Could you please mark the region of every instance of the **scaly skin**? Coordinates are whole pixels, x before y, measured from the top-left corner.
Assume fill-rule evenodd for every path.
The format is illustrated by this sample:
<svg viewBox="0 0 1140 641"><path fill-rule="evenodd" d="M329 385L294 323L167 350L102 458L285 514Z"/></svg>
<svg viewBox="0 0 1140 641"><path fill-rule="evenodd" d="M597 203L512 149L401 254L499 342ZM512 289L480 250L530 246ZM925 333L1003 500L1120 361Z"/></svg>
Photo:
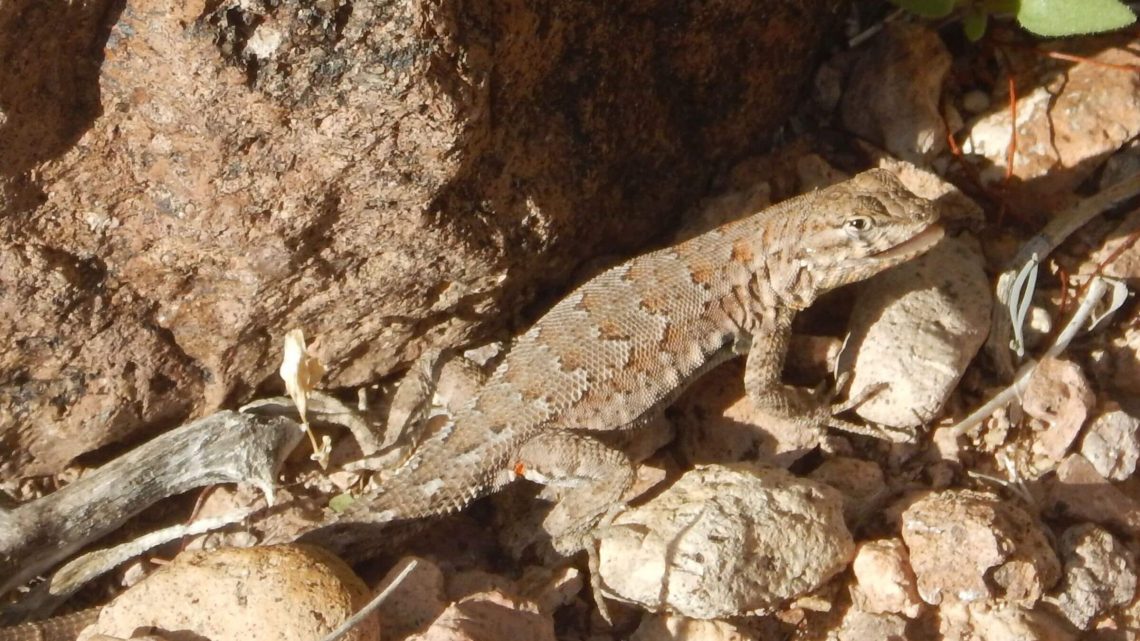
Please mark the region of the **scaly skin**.
<svg viewBox="0 0 1140 641"><path fill-rule="evenodd" d="M832 187L796 197L673 246L639 256L600 274L566 296L517 340L486 382L446 426L421 444L376 494L363 496L337 520L342 523L375 523L416 518L458 510L520 476L579 489L563 499L546 521L560 550L570 552L582 546L581 535L618 501L633 477L626 457L589 437L591 431L618 430L640 425L708 369L738 354L748 353L744 387L759 407L814 428L830 419L830 407L815 405L779 381L793 317L824 292L866 278L926 251L943 235L933 205L909 192L891 173L873 169Z"/></svg>
<svg viewBox="0 0 1140 641"><path fill-rule="evenodd" d="M779 383L793 316L825 292L869 277L927 251L942 235L932 204L911 194L888 172L873 169L840 184L794 198L671 247L639 256L600 274L565 297L521 336L473 398L452 416L449 424L422 443L376 494L362 496L328 528L311 538L348 553L360 539L351 526L413 519L456 511L521 476L569 489L544 523L559 551L569 554L587 546L590 530L619 503L633 480L633 469L625 455L588 436L590 432L633 428L651 418L705 371L737 355L746 353L745 390L760 407L813 429L829 421L832 410ZM0 641L39 639L33 629L0 629Z"/></svg>
<svg viewBox="0 0 1140 641"><path fill-rule="evenodd" d="M14 626L0 628L0 641L74 641L82 630L97 620L99 608L91 608L70 614L55 617L42 621L26 623Z"/></svg>

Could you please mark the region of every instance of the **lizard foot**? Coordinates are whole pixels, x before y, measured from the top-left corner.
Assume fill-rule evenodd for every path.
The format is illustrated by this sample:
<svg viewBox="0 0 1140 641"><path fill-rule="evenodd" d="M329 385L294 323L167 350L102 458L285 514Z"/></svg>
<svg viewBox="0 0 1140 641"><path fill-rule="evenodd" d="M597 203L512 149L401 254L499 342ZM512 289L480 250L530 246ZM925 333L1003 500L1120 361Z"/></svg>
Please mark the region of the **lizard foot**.
<svg viewBox="0 0 1140 641"><path fill-rule="evenodd" d="M606 623L612 626L613 620L603 595L603 586L600 573L600 545L598 541L594 540L587 545L586 550L588 557L588 570L590 577L590 586L592 595L599 614Z"/></svg>
<svg viewBox="0 0 1140 641"><path fill-rule="evenodd" d="M606 602L603 592L603 583L600 570L600 548L602 532L609 528L616 517L628 507L625 502L611 506L599 520L596 527L592 533L584 537L584 547L587 553L591 592L599 614L605 622L611 626L613 625L613 619Z"/></svg>
<svg viewBox="0 0 1140 641"><path fill-rule="evenodd" d="M827 426L837 430L891 442L912 442L915 436L912 430L903 429L872 423L861 424L852 422L838 417L837 415L851 410L861 405L889 387L889 383L883 382L868 387L855 396L844 401L827 405L823 409L830 414L824 422ZM843 386L846 376L842 376L838 387Z"/></svg>

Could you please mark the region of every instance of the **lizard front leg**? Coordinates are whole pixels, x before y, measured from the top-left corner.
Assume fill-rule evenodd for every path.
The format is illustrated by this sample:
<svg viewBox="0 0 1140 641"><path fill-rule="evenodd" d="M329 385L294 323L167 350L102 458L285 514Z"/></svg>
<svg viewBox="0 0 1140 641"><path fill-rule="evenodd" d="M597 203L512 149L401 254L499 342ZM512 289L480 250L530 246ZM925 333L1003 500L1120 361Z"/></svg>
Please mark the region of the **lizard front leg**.
<svg viewBox="0 0 1140 641"><path fill-rule="evenodd" d="M795 311L776 309L762 316L748 348L744 379L745 392L759 409L775 417L791 421L810 429L818 429L831 421L831 409L828 403L805 390L785 385L781 381L785 358L791 333L791 325Z"/></svg>
<svg viewBox="0 0 1140 641"><path fill-rule="evenodd" d="M748 349L744 378L744 385L746 393L759 409L775 417L793 422L807 429L818 430L829 426L846 432L879 438L886 438L882 431L874 427L865 427L839 418L834 415L852 408L865 400L866 396L832 406L829 394L816 394L807 390L783 384L781 378L786 354L791 334L791 327L794 311L779 309L760 318L757 335L763 337L763 342L753 339Z"/></svg>

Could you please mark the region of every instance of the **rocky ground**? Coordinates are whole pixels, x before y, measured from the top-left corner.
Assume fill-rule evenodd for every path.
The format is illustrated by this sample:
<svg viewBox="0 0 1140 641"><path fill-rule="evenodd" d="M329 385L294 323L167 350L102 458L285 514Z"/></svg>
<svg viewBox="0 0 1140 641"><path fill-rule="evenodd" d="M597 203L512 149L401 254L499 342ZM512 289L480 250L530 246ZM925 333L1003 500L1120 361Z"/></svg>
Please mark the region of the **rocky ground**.
<svg viewBox="0 0 1140 641"><path fill-rule="evenodd" d="M0 353L0 468L5 492L26 508L169 426L281 390L275 374L287 330L303 327L324 373L315 384L361 415L346 430L318 429L331 439L326 470L300 452L277 470L272 509L255 484L220 485L159 501L94 548L173 524L189 527L241 511L241 522L154 548L141 546L116 570L87 586L70 606L114 600L88 634L128 635L144 622L215 638L314 638L373 592L395 586L358 638L413 639L1140 639L1136 565L1140 520L1140 315L1130 290L1139 284L1140 59L1135 32L1041 43L1000 22L979 43L967 42L956 23L932 24L884 10L847 15L827 3L598 9L497 5L493 12L444 4L366 7L334 3L312 5L236 3L187 7L180 16L133 3L119 9L80 4L60 13L27 3L0 15L4 28L54 19L66 26L1 73L73 106L40 108L30 95L0 103L0 140L10 146L0 178L0 282L9 347ZM713 370L625 446L640 465L629 508L597 535L612 626L598 614L584 560L557 559L539 527L546 505L523 483L443 520L354 570L318 550L288 546L211 550L291 541L312 525L314 510L381 477L353 466L400 370L426 347L474 348L523 327L571 285L641 247L660 245L870 167L885 166L940 207L949 237L927 256L822 300L799 320L786 377L811 387L839 375L845 396L880 390L845 417L879 427L880 438L804 431L759 414L743 394L740 361ZM1041 263L1024 304L1016 297L1028 257ZM101 61L63 70L60 46L79 43L75 59ZM259 612L257 630L240 627L252 606Z"/></svg>

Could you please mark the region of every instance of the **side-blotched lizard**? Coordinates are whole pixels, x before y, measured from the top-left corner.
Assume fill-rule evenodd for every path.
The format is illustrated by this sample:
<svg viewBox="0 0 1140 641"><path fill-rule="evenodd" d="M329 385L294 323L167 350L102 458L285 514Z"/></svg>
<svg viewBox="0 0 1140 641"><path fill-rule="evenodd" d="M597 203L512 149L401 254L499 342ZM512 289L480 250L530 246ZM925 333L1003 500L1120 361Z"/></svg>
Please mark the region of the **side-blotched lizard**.
<svg viewBox="0 0 1140 641"><path fill-rule="evenodd" d="M453 512L521 477L569 489L544 522L557 550L569 554L586 546L584 537L606 512L615 508L633 481L633 466L621 451L604 445L589 433L637 427L663 408L702 373L732 357L747 353L745 384L747 394L767 412L816 428L831 420L831 407L780 383L792 318L822 293L871 276L929 250L943 235L933 204L912 194L889 172L872 169L842 183L796 197L676 245L639 256L603 272L571 292L517 339L484 384L373 493L362 496L337 519L338 523L379 523Z"/></svg>
<svg viewBox="0 0 1140 641"><path fill-rule="evenodd" d="M832 408L780 383L793 316L825 292L869 277L926 251L943 236L933 204L910 193L892 174L874 169L837 185L793 198L674 246L642 255L601 273L566 296L516 340L490 376L468 402L427 438L375 493L359 497L318 539L344 549L358 542L350 527L417 518L455 511L521 476L569 490L544 521L557 550L568 555L587 546L590 529L618 505L633 479L633 467L625 454L591 437L590 432L625 429L642 425L706 370L746 352L745 389L759 407L814 429L830 421Z"/></svg>

